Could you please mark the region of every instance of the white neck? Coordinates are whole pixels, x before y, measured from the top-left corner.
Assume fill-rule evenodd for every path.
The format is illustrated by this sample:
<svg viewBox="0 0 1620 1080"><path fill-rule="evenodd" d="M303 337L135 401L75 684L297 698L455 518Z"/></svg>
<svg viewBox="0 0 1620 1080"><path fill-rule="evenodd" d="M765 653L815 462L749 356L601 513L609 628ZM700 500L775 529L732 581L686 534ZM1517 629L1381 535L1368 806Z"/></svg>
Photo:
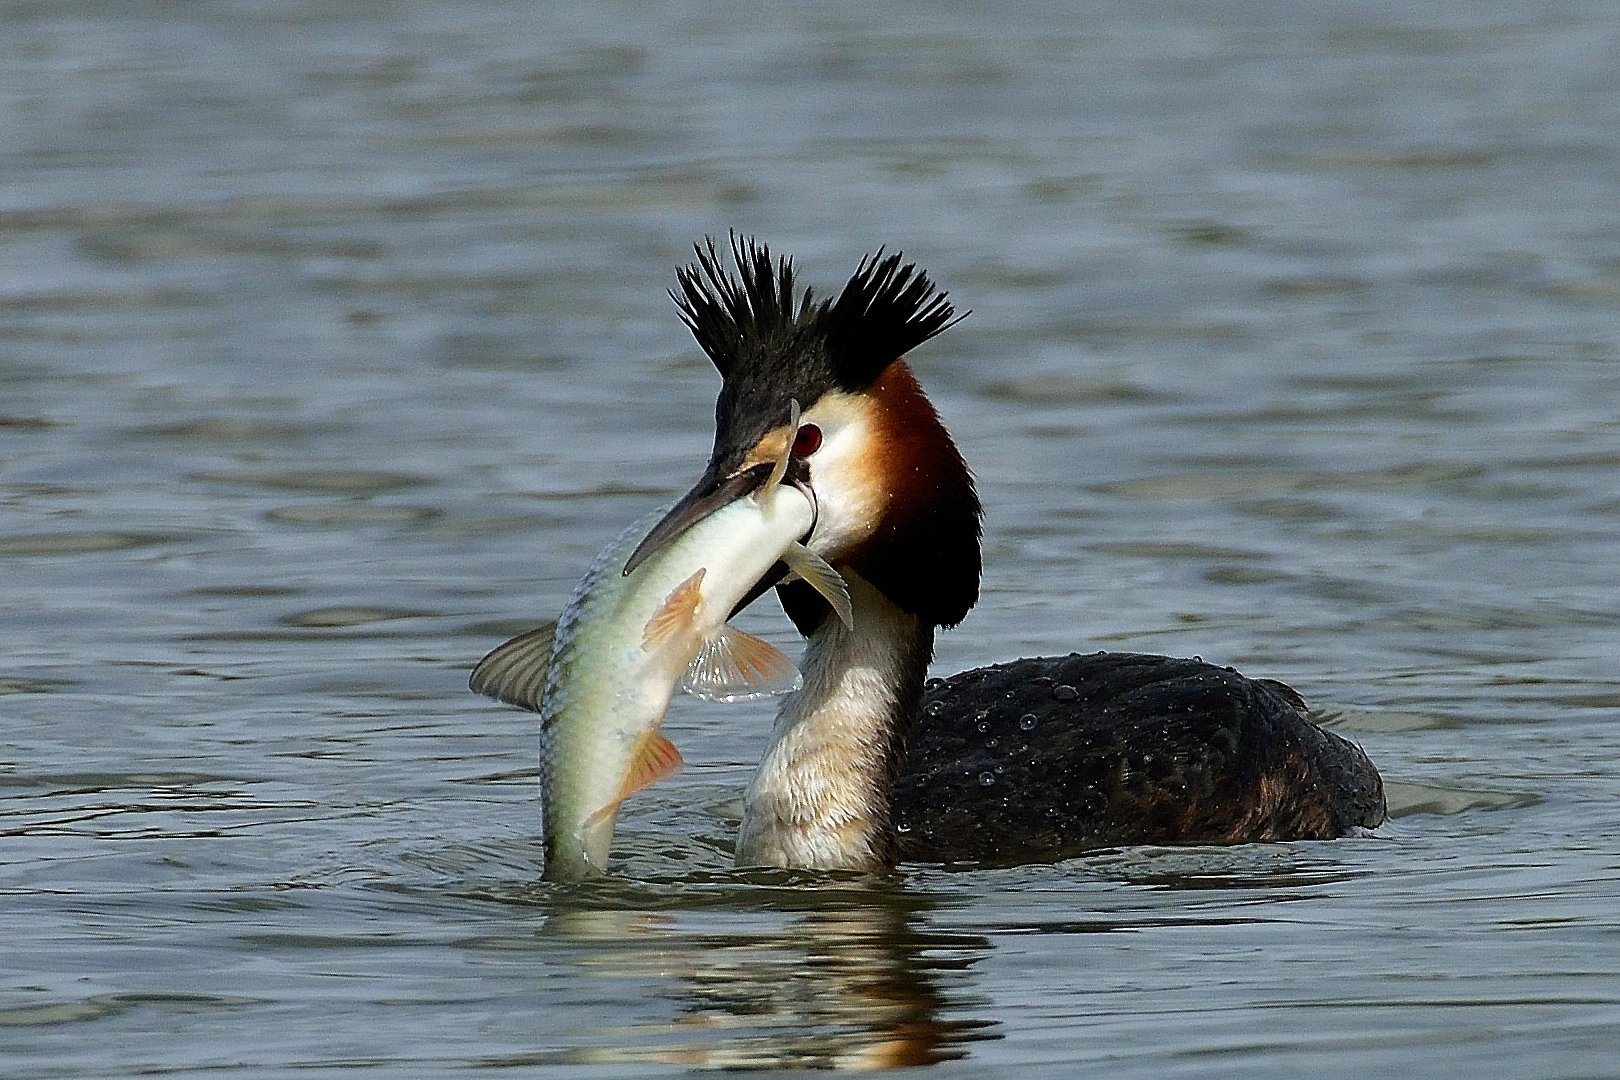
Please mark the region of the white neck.
<svg viewBox="0 0 1620 1080"><path fill-rule="evenodd" d="M847 629L830 614L811 635L803 665L804 687L786 700L777 718L772 743L748 789L736 852L736 864L835 869L876 869L894 862L889 812L895 774L920 705L923 676L932 651L932 629L898 608L857 574L846 572L853 608L853 629Z"/></svg>

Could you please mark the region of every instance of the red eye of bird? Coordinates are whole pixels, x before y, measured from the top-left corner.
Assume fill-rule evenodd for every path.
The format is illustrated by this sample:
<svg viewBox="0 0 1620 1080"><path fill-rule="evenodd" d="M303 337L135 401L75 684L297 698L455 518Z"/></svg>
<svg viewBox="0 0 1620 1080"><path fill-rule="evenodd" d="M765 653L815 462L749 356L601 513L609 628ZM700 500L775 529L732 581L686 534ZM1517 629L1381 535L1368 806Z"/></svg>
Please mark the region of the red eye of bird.
<svg viewBox="0 0 1620 1080"><path fill-rule="evenodd" d="M816 425L808 424L799 428L793 441L792 454L798 457L807 457L815 453L822 443L822 432Z"/></svg>

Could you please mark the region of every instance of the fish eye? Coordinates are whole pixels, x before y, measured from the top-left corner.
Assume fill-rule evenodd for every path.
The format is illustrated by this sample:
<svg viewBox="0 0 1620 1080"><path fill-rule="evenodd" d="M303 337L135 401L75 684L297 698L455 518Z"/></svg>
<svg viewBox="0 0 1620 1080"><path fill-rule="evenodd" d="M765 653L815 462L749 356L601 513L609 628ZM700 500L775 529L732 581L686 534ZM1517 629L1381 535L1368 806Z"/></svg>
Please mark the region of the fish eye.
<svg viewBox="0 0 1620 1080"><path fill-rule="evenodd" d="M794 438L791 452L794 457L807 457L815 453L819 448L822 442L822 433L819 427L813 424L807 424L798 428Z"/></svg>

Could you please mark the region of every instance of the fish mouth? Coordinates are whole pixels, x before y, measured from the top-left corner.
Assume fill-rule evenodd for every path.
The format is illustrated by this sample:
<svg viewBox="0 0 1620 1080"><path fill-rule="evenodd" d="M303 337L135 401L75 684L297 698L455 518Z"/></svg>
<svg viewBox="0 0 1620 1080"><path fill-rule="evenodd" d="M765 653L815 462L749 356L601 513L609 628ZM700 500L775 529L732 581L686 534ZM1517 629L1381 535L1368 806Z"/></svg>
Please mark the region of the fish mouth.
<svg viewBox="0 0 1620 1080"><path fill-rule="evenodd" d="M755 493L767 483L774 471L772 463L760 463L724 477L711 469L677 502L643 539L626 562L623 573L626 577L655 553L671 544L694 525L729 504ZM814 531L818 505L814 491L808 481L808 467L803 461L791 462L781 482L798 488L811 502L812 524L805 537Z"/></svg>

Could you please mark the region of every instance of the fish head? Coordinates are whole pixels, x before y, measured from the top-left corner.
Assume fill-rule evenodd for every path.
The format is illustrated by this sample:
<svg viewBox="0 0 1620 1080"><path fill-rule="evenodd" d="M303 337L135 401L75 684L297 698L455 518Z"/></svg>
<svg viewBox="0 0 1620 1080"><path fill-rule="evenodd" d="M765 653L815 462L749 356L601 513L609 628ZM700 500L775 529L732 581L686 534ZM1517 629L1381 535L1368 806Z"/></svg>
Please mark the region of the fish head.
<svg viewBox="0 0 1620 1080"><path fill-rule="evenodd" d="M778 496L778 488L789 485L801 491L814 503L814 497L807 485L808 471L801 465L795 469L790 461L785 469L769 460L761 461L747 460L733 467L712 463L695 485L675 503L660 521L649 531L626 561L623 573L627 577L656 553L670 546L695 525L725 507L741 499L751 497L763 503Z"/></svg>

